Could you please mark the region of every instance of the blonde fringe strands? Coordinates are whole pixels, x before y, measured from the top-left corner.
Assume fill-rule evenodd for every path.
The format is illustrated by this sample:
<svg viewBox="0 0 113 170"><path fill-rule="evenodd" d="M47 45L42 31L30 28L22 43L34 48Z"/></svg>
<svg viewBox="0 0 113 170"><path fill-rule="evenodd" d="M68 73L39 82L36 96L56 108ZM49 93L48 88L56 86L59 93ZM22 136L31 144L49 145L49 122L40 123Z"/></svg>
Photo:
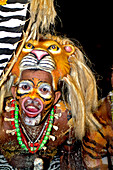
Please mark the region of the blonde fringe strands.
<svg viewBox="0 0 113 170"><path fill-rule="evenodd" d="M75 53L73 54L69 57L69 63L71 67L71 69L70 74L63 78L63 81L66 82L68 89L69 99L68 103L70 104L72 113L73 123L75 127L75 136L79 138L80 139L82 139L85 134L87 128L91 130L98 128L101 128L101 126L98 122L93 115L93 113L97 110L98 104L98 98L97 94L96 81L94 76L92 72L88 66L86 64L83 53L74 45L74 43L67 38L57 37L59 36L53 36L49 34L47 34L47 35L42 38L45 39L51 39L58 42L59 44L63 45L68 44L72 44L75 48ZM65 98L66 97L62 98L65 99ZM63 102L66 103L66 101ZM86 59L87 61L87 56Z"/></svg>
<svg viewBox="0 0 113 170"><path fill-rule="evenodd" d="M39 27L41 31L41 32L49 30L49 28L52 23L53 26L55 22L56 12L54 6L54 0L32 0L31 3L30 7L30 11L31 19L33 24L31 29L31 33L29 37L29 39L36 39L38 34L39 34Z"/></svg>

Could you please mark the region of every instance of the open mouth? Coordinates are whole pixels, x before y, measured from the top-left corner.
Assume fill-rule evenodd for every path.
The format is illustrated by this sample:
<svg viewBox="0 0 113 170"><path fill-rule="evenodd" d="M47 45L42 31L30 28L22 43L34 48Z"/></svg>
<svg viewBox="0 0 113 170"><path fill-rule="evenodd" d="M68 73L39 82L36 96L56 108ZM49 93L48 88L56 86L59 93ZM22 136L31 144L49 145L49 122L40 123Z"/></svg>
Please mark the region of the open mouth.
<svg viewBox="0 0 113 170"><path fill-rule="evenodd" d="M38 116L38 114L42 112L43 108L43 104L41 100L37 98L36 99L32 99L29 97L25 97L27 98L23 99L22 106L22 108L24 112L28 117L33 118L37 116Z"/></svg>

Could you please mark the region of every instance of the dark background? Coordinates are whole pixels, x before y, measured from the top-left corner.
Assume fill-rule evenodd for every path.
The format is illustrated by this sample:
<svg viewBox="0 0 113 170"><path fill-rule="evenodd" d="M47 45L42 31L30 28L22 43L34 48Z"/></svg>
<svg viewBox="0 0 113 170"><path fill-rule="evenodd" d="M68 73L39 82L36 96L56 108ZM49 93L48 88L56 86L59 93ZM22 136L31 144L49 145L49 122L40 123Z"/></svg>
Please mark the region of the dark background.
<svg viewBox="0 0 113 170"><path fill-rule="evenodd" d="M113 22L112 15L112 9L111 11L112 4L110 4L107 0L107 3L102 1L89 1L89 4L87 1L83 1L79 0L79 2L75 0L56 0L55 3L55 7L57 12L56 25L56 30L62 34L67 36L68 38L77 39L82 45L88 57L91 61L93 65L93 70L95 70L97 74L96 76L98 88L99 96L99 98L104 97L106 96L111 89L111 84L110 80L111 74L111 68L113 59L112 52L112 20Z"/></svg>

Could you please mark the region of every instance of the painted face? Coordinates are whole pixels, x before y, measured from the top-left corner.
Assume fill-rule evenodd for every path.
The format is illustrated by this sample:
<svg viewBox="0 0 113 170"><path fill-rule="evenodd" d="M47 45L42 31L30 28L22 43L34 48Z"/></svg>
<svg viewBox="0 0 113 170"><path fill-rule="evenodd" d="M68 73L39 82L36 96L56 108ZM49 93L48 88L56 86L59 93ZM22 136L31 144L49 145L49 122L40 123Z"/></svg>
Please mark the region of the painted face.
<svg viewBox="0 0 113 170"><path fill-rule="evenodd" d="M21 117L26 125L33 125L31 126L37 125L45 118L47 114L50 110L53 104L55 104L60 96L60 92L55 92L53 91L52 82L52 77L50 73L44 71L38 70L25 70L24 72L23 70L21 77L20 82L16 90L16 99L19 103L19 108Z"/></svg>

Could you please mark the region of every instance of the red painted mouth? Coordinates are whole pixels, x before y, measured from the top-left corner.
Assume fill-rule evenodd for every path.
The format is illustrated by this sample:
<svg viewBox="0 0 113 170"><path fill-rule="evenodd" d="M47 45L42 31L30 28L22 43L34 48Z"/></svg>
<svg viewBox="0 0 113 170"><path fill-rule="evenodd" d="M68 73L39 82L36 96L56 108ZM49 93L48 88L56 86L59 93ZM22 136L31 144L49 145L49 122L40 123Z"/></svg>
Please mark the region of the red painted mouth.
<svg viewBox="0 0 113 170"><path fill-rule="evenodd" d="M31 97L27 97L23 99L22 106L23 111L25 112L27 116L32 118L37 116L38 114L42 112L43 108L43 104L41 100L37 98L33 99L29 98Z"/></svg>

